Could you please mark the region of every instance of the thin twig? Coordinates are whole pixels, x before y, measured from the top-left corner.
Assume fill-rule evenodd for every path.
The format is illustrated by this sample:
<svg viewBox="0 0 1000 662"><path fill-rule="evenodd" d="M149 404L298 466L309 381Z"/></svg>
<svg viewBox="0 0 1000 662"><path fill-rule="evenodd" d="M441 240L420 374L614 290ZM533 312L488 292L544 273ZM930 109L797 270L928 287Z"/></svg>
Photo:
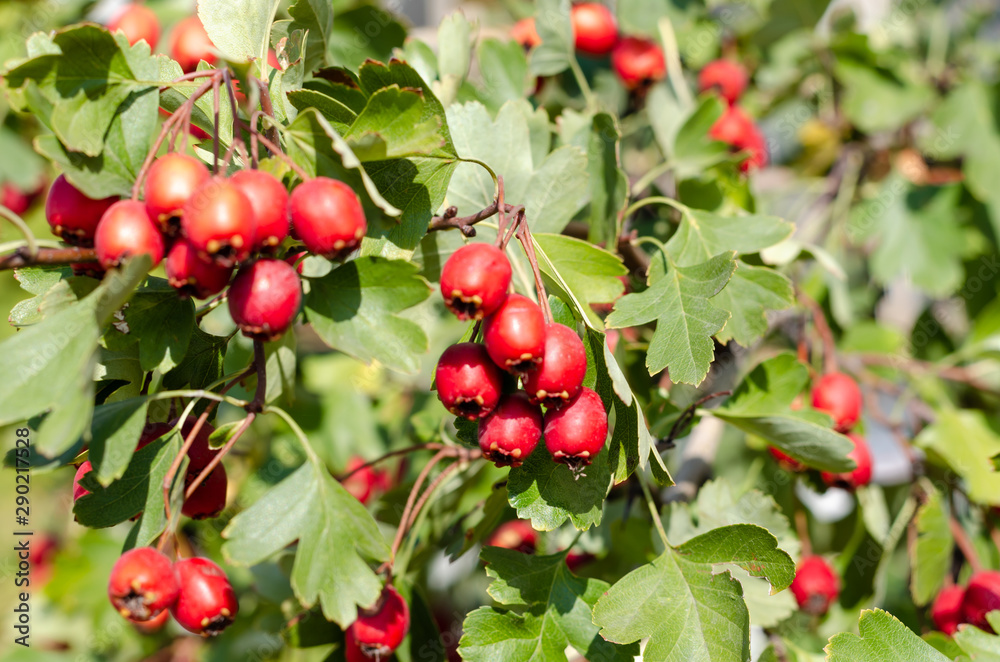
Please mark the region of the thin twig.
<svg viewBox="0 0 1000 662"><path fill-rule="evenodd" d="M94 249L71 247L54 249L42 248L37 249L33 257L29 248L26 246L0 258L0 271L8 270L37 265L65 265L75 263L87 263L98 262Z"/></svg>
<svg viewBox="0 0 1000 662"><path fill-rule="evenodd" d="M667 436L657 442L658 449L666 450L674 447L674 442L679 434L694 417L697 409L709 401L716 398L728 396L732 394L732 390L726 390L708 394L688 406L678 417Z"/></svg>
<svg viewBox="0 0 1000 662"><path fill-rule="evenodd" d="M528 224L523 220L523 211L515 235L523 247L534 276L539 302L546 322L550 324L553 320L552 312L548 301L547 294L542 278L538 262Z"/></svg>
<svg viewBox="0 0 1000 662"><path fill-rule="evenodd" d="M798 299L811 311L816 329L820 336L823 348L824 372L828 373L837 372L838 368L837 364L836 347L832 332L825 315L822 309L817 302L802 292L797 292Z"/></svg>
<svg viewBox="0 0 1000 662"><path fill-rule="evenodd" d="M380 570L386 570L391 568L407 530L406 524L413 509L418 493L435 465L448 456L448 449L443 449L432 457L420 472L412 488L403 511L398 528L391 547L389 559Z"/></svg>
<svg viewBox="0 0 1000 662"><path fill-rule="evenodd" d="M982 570L982 564L980 558L966 532L962 526L954 516L949 517L949 525L956 544L959 548L973 572L977 573Z"/></svg>
<svg viewBox="0 0 1000 662"><path fill-rule="evenodd" d="M195 491L216 467L220 464L222 460L251 425L257 415L251 411L243 420L223 447L214 455L212 459L187 488L185 494L185 499L189 499Z"/></svg>
<svg viewBox="0 0 1000 662"><path fill-rule="evenodd" d="M434 450L438 451L447 447L442 444L434 443L415 445L391 451L373 460L360 465L334 478L340 482L343 482L355 474L361 471L374 466L386 460L402 455L425 450Z"/></svg>

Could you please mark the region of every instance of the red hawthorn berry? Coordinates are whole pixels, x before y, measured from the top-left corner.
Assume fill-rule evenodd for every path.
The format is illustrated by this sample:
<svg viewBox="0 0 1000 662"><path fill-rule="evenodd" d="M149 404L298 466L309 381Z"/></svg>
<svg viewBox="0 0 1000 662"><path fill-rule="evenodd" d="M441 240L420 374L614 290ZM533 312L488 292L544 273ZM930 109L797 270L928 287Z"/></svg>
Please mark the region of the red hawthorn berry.
<svg viewBox="0 0 1000 662"><path fill-rule="evenodd" d="M748 84L748 74L745 68L740 64L731 60L719 59L709 63L700 71L698 79L700 92L705 92L711 90L716 90L720 96L732 106L742 95Z"/></svg>
<svg viewBox="0 0 1000 662"><path fill-rule="evenodd" d="M574 468L591 464L592 458L604 448L608 432L608 417L603 403L597 392L584 387L575 399L559 409L550 409L546 412L544 434L546 447L555 461L567 464Z"/></svg>
<svg viewBox="0 0 1000 662"><path fill-rule="evenodd" d="M144 183L144 201L150 216L160 227L163 231L171 235L176 234L184 206L197 190L211 179L211 175L207 167L200 161L190 156L179 153L171 153L160 157L150 167Z"/></svg>
<svg viewBox="0 0 1000 662"><path fill-rule="evenodd" d="M154 267L162 261L164 253L164 240L158 228L149 216L145 206L139 202L131 200L122 200L110 206L98 224L94 239L95 251L102 268L109 269L117 267L123 258L146 254L150 256Z"/></svg>
<svg viewBox="0 0 1000 662"><path fill-rule="evenodd" d="M810 556L801 560L796 570L796 574L790 588L800 608L807 613L815 615L822 615L826 613L833 602L837 599L840 589L840 581L834 570L824 558L819 556Z"/></svg>
<svg viewBox="0 0 1000 662"><path fill-rule="evenodd" d="M602 56L610 52L617 41L617 25L614 17L609 9L601 3L585 2L573 6L571 10L571 20L574 36L576 50L589 55Z"/></svg>
<svg viewBox="0 0 1000 662"><path fill-rule="evenodd" d="M990 612L1000 608L1000 572L992 570L986 570L974 574L968 583L962 603L962 613L964 621L978 628L990 633L994 632L985 616Z"/></svg>
<svg viewBox="0 0 1000 662"><path fill-rule="evenodd" d="M766 139L764 135L754 123L750 132L743 143L736 146L739 151L748 153L740 164L740 168L741 172L746 173L758 169L767 165L769 161L769 156Z"/></svg>
<svg viewBox="0 0 1000 662"><path fill-rule="evenodd" d="M199 188L185 204L180 226L184 234L203 259L211 259L221 266L232 267L248 258L256 238L256 220L253 208L247 196L229 180L222 177L214 177Z"/></svg>
<svg viewBox="0 0 1000 662"><path fill-rule="evenodd" d="M770 453L778 462L781 467L788 471L799 472L803 471L807 468L805 465L784 453L776 447L770 446L768 449Z"/></svg>
<svg viewBox="0 0 1000 662"><path fill-rule="evenodd" d="M198 473L207 466L218 453L218 449L210 448L210 436L215 431L212 425L204 422L187 453L189 459L188 472L194 472ZM161 437L172 429L177 424L177 418L167 423L158 423L147 425L140 440L139 448ZM185 420L180 432L182 440L187 438L195 424L195 419L192 415Z"/></svg>
<svg viewBox="0 0 1000 662"><path fill-rule="evenodd" d="M291 325L298 313L302 300L301 282L294 268L284 261L276 259L260 259L252 264L241 268L230 287L228 301L231 316L246 337L271 341L279 339Z"/></svg>
<svg viewBox="0 0 1000 662"><path fill-rule="evenodd" d="M81 486L80 482L85 475L93 470L92 463L89 461L85 461L77 468L73 482L73 498L74 502L86 495L90 494L89 490Z"/></svg>
<svg viewBox="0 0 1000 662"><path fill-rule="evenodd" d="M490 244L475 243L463 246L449 257L442 269L440 287L447 308L461 320L479 320L497 310L506 300L512 274L510 264L502 250Z"/></svg>
<svg viewBox="0 0 1000 662"><path fill-rule="evenodd" d="M233 175L230 180L236 186L247 196L254 211L256 226L254 250L278 246L289 234L290 227L289 206L289 195L283 184L271 174L260 170L242 170Z"/></svg>
<svg viewBox="0 0 1000 662"><path fill-rule="evenodd" d="M182 508L182 514L193 519L199 520L217 517L225 508L228 484L227 475L224 467L220 462L209 474L206 478L184 502ZM193 483L204 467L194 470L190 466L185 477L185 491Z"/></svg>
<svg viewBox="0 0 1000 662"><path fill-rule="evenodd" d="M525 374L522 379L523 388L531 398L532 402L551 407L560 407L573 399L580 393L587 368L586 354L583 343L577 334L567 326L556 323L548 323L546 327L545 345L542 363Z"/></svg>
<svg viewBox="0 0 1000 662"><path fill-rule="evenodd" d="M578 569L590 563L596 559L595 555L590 553L570 551L567 555L565 561L568 568L571 572L576 573Z"/></svg>
<svg viewBox="0 0 1000 662"><path fill-rule="evenodd" d="M109 207L117 201L117 196L96 200L87 197L69 182L64 175L60 175L53 183L48 193L45 210L47 220L54 234L70 244L87 247L92 246L98 223Z"/></svg>
<svg viewBox="0 0 1000 662"><path fill-rule="evenodd" d="M814 408L830 415L834 420L834 426L838 431L845 432L851 429L860 418L864 398L858 385L852 378L845 374L837 372L832 372L824 375L817 381L812 390L812 404Z"/></svg>
<svg viewBox="0 0 1000 662"><path fill-rule="evenodd" d="M0 190L0 204L9 209L18 215L24 214L30 207L32 201L30 196L9 182L5 182Z"/></svg>
<svg viewBox="0 0 1000 662"><path fill-rule="evenodd" d="M652 83L663 79L666 74L666 64L662 50L653 42L645 39L630 37L626 37L619 41L614 47L611 54L611 60L613 68L625 87L632 90L647 86Z"/></svg>
<svg viewBox="0 0 1000 662"><path fill-rule="evenodd" d="M345 472L354 472L347 478L341 481L341 485L364 505L368 504L375 495L386 492L391 486L391 479L388 472L370 467L358 468L367 463L361 456L354 456L346 465Z"/></svg>
<svg viewBox="0 0 1000 662"><path fill-rule="evenodd" d="M857 467L849 472L837 474L822 471L822 479L827 485L844 487L851 489L870 484L872 476L872 460L869 447L864 437L849 432L848 437L854 444L854 448L847 456L855 461Z"/></svg>
<svg viewBox="0 0 1000 662"><path fill-rule="evenodd" d="M371 609L359 610L358 617L349 627L350 634L363 653L370 658L385 658L397 649L409 631L410 621L409 606L393 586L386 585L379 599Z"/></svg>
<svg viewBox="0 0 1000 662"><path fill-rule="evenodd" d="M502 373L490 357L484 346L476 343L467 342L450 346L440 357L435 373L435 384L439 398L448 411L460 417L472 420L483 418L495 408L502 394Z"/></svg>
<svg viewBox="0 0 1000 662"><path fill-rule="evenodd" d="M181 297L207 298L221 292L228 284L232 276L233 269L202 259L195 248L186 238L181 237L172 246L166 257L165 268L169 284L180 292Z"/></svg>
<svg viewBox="0 0 1000 662"><path fill-rule="evenodd" d="M542 413L540 407L531 403L527 395L521 392L503 396L495 409L479 422L478 441L484 456L499 466L519 467L535 449L542 437Z"/></svg>
<svg viewBox="0 0 1000 662"><path fill-rule="evenodd" d="M169 610L165 610L148 621L140 621L130 618L126 619L142 634L149 635L161 631L168 621L170 616Z"/></svg>
<svg viewBox="0 0 1000 662"><path fill-rule="evenodd" d="M344 650L346 662L371 662L375 658L370 658L361 648L352 631L349 627L345 633L345 643Z"/></svg>
<svg viewBox="0 0 1000 662"><path fill-rule="evenodd" d="M484 344L491 358L498 366L514 374L523 374L542 361L545 349L545 320L539 306L526 297L518 294L510 294L495 312L485 318L483 330Z"/></svg>
<svg viewBox="0 0 1000 662"><path fill-rule="evenodd" d="M747 157L741 162L740 169L744 172L766 165L768 161L766 139L752 119L738 106L734 105L729 107L710 129L709 136L714 139L729 144L733 152L748 152Z"/></svg>
<svg viewBox="0 0 1000 662"><path fill-rule="evenodd" d="M122 31L129 43L134 46L138 41L145 40L149 45L151 50L155 50L160 36L160 25L156 14L147 6L139 4L127 4L107 26L110 32Z"/></svg>
<svg viewBox="0 0 1000 662"><path fill-rule="evenodd" d="M188 133L199 141L207 139L211 136L208 133L193 123L188 125ZM161 107L159 109L160 116L169 117L173 114L165 108Z"/></svg>
<svg viewBox="0 0 1000 662"><path fill-rule="evenodd" d="M358 247L367 230L367 223L360 200L355 192L344 182L324 177L317 177L295 187L290 198L290 211L294 233L305 245L309 252L331 259L341 259Z"/></svg>
<svg viewBox="0 0 1000 662"><path fill-rule="evenodd" d="M532 554L537 550L538 534L527 521L518 519L506 522L497 527L486 541L485 545L520 551L526 554Z"/></svg>
<svg viewBox="0 0 1000 662"><path fill-rule="evenodd" d="M510 30L510 36L522 46L525 50L529 50L537 45L541 44L541 39L537 31L534 17L530 17L518 20Z"/></svg>
<svg viewBox="0 0 1000 662"><path fill-rule="evenodd" d="M52 561L60 546L59 541L56 537L46 532L42 532L30 545L28 562L30 566L30 584L35 587L40 587L47 583L52 573Z"/></svg>
<svg viewBox="0 0 1000 662"><path fill-rule="evenodd" d="M931 606L930 615L937 629L946 634L951 635L957 631L959 625L965 622L963 614L963 606L966 590L963 586L954 585L941 589Z"/></svg>
<svg viewBox="0 0 1000 662"><path fill-rule="evenodd" d="M175 27L173 31L170 48L170 56L180 64L182 70L186 73L194 72L202 60L211 65L215 63L217 59L214 46L198 16L194 15L180 21Z"/></svg>
<svg viewBox="0 0 1000 662"><path fill-rule="evenodd" d="M177 622L188 631L206 637L218 635L234 621L239 609L238 602L230 582L221 568L208 558L194 557L178 560L174 565L179 585L179 592L174 603L171 607L171 613Z"/></svg>
<svg viewBox="0 0 1000 662"><path fill-rule="evenodd" d="M172 605L177 599L180 588L179 582L169 558L160 552L150 547L139 547L124 553L115 563L110 574L108 588L108 596L115 609L126 618L139 621L148 621Z"/></svg>

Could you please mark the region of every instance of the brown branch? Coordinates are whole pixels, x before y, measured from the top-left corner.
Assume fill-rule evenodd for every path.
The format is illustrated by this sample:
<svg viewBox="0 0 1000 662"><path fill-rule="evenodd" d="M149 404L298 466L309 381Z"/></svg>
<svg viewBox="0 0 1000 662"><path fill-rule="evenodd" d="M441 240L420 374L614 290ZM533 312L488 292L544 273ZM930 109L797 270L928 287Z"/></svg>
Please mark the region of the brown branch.
<svg viewBox="0 0 1000 662"><path fill-rule="evenodd" d="M732 390L726 390L708 394L688 406L678 417L667 436L658 441L656 445L658 450L666 450L674 447L676 438L684 428L694 417L697 409L709 401L716 398L728 396L732 394Z"/></svg>
<svg viewBox="0 0 1000 662"><path fill-rule="evenodd" d="M391 451L373 460L360 465L345 473L334 477L340 482L348 479L355 474L363 470L374 466L388 459L394 457L424 450L441 450L447 448L442 444L433 443L415 445Z"/></svg>
<svg viewBox="0 0 1000 662"><path fill-rule="evenodd" d="M811 538L809 533L808 520L805 511L799 506L795 511L794 518L798 537L800 541L802 556L804 558L812 555L812 549Z"/></svg>
<svg viewBox="0 0 1000 662"><path fill-rule="evenodd" d="M412 487L403 511L399 525L391 547L389 558L381 567L379 571L391 569L407 530L406 524L412 511L419 492L434 466L446 457L449 449L442 449L431 458L421 471Z"/></svg>
<svg viewBox="0 0 1000 662"><path fill-rule="evenodd" d="M495 201L487 207L472 215L461 217L457 216L458 210L455 206L448 207L442 215L432 218L428 227L428 232L456 229L460 230L466 237L476 237L476 231L473 225L497 214L499 210L499 203ZM514 213L519 206L504 204L504 212L509 213Z"/></svg>
<svg viewBox="0 0 1000 662"><path fill-rule="evenodd" d="M216 403L212 401L206 409L198 418L188 434L185 440L170 466L162 484L163 500L167 526L160 538L157 549L162 552L169 537L172 515L170 505L170 492L174 479L181 464L211 413Z"/></svg>
<svg viewBox="0 0 1000 662"><path fill-rule="evenodd" d="M94 249L73 247L49 249L45 248L38 249L36 254L32 256L27 247L22 247L7 255L0 257L0 270L8 270L37 265L65 265L75 263L87 263L98 262Z"/></svg>

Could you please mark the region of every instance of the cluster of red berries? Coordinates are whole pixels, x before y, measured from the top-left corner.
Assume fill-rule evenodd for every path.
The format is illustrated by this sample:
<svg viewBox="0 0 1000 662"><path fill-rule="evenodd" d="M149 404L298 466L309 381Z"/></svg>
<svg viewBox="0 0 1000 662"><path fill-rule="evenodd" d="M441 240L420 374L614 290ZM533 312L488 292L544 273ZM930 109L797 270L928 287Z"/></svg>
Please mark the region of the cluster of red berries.
<svg viewBox="0 0 1000 662"><path fill-rule="evenodd" d="M173 28L169 51L171 58L178 62L185 73L194 72L201 61L211 64L215 63L217 59L213 44L198 16L194 15L182 20ZM155 13L148 7L142 4L131 3L123 7L107 25L110 32L121 31L130 44L134 45L140 41L146 41L154 52L161 34L161 26Z"/></svg>
<svg viewBox="0 0 1000 662"><path fill-rule="evenodd" d="M539 306L525 296L508 292L511 280L511 267L502 250L489 244L468 244L454 253L443 266L440 286L447 307L461 320L483 320L483 343L467 342L451 346L441 356L434 376L439 398L451 413L479 423L478 438L483 455L501 466L519 466L534 450L544 434L545 445L555 461L565 463L576 469L588 464L604 445L609 427L605 408L597 393L582 386L587 366L584 345L572 328L546 320ZM521 379L522 390L504 394L503 370Z"/></svg>
<svg viewBox="0 0 1000 662"><path fill-rule="evenodd" d="M720 59L709 63L700 71L698 79L700 91L717 93L727 104L727 108L721 117L714 123L709 132L710 137L728 144L734 152L746 152L747 156L741 163L741 170L745 172L765 166L768 161L767 141L763 133L754 121L737 102L747 87L749 77L745 68L739 63L726 59Z"/></svg>
<svg viewBox="0 0 1000 662"><path fill-rule="evenodd" d="M357 619L349 626L345 633L345 654L347 662L367 662L385 660L398 648L409 631L410 623L410 613L407 603L393 586L386 584L378 600L372 608L359 610Z"/></svg>
<svg viewBox="0 0 1000 662"><path fill-rule="evenodd" d="M239 609L235 593L223 570L209 559L200 557L186 558L173 562L161 552L149 547L134 548L123 554L114 565L109 578L108 595L112 604L119 613L131 622L147 629L155 629L166 621L168 612L183 628L205 637L218 635L233 622Z"/></svg>
<svg viewBox="0 0 1000 662"><path fill-rule="evenodd" d="M863 397L858 384L848 375L838 372L831 372L824 375L817 381L812 390L812 405L814 409L827 413L833 418L835 428L838 432L845 433L855 446L847 456L855 461L856 468L849 472L841 473L821 472L822 480L828 485L852 489L869 484L872 477L872 458L869 447L864 437L851 431L861 416ZM772 446L769 452L785 467L794 471L804 471L807 467Z"/></svg>
<svg viewBox="0 0 1000 662"><path fill-rule="evenodd" d="M1000 571L986 570L973 574L966 587L955 585L944 588L938 595L931 606L930 615L935 625L940 631L950 635L955 632L960 624L967 623L990 633L995 632L985 617L989 612L1000 609Z"/></svg>

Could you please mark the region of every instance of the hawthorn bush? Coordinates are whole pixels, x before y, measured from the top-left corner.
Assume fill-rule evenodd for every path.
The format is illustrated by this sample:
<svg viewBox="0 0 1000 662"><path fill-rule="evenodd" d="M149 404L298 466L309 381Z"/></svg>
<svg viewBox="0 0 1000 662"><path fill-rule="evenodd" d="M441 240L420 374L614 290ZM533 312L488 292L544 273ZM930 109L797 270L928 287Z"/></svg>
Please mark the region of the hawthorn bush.
<svg viewBox="0 0 1000 662"><path fill-rule="evenodd" d="M430 44L408 35L404 21L365 0L160 0L147 3L25 2L1 5L3 72L0 265L11 328L0 345L0 421L9 444L3 501L30 542L30 575L4 570L16 593L30 589L30 632L7 630L5 659L448 661L992 660L1000 646L1000 504L996 279L1000 236L999 56L986 23L997 19L991 3L835 3L812 1L576 3L563 0L469 6L443 19Z"/></svg>

